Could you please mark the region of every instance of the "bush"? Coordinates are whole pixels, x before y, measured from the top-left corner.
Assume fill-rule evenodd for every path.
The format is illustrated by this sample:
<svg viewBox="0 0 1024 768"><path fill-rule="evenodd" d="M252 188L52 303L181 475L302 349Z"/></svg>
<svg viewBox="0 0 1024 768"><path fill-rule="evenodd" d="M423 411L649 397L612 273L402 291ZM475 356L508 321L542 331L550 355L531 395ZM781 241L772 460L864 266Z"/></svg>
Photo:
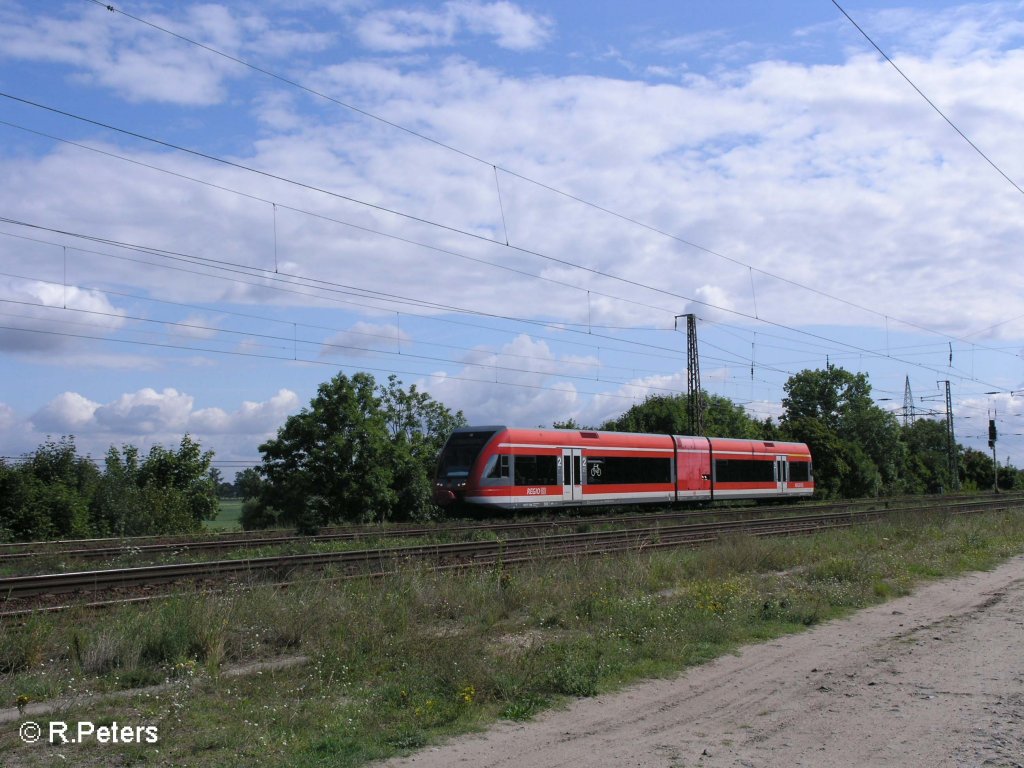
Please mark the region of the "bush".
<svg viewBox="0 0 1024 768"><path fill-rule="evenodd" d="M105 470L102 474L90 458L78 456L73 436L62 437L59 441L48 440L15 467L0 462L0 540L34 540L115 535L119 536L195 532L205 520L215 518L219 505L211 465L213 452L201 452L200 445L185 434L176 452L156 445L142 461L135 446L126 445L120 451L112 446L106 457Z"/></svg>

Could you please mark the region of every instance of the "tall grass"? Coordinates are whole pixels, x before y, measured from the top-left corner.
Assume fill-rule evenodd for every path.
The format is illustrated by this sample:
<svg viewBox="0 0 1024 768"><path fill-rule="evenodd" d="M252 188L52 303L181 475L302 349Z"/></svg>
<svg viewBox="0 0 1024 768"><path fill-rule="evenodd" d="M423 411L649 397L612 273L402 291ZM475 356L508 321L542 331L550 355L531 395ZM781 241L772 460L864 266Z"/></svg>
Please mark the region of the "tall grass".
<svg viewBox="0 0 1024 768"><path fill-rule="evenodd" d="M38 698L170 681L170 692L133 699L131 710L154 717L176 736L160 742L160 758L195 765L252 762L274 765L353 765L427 745L446 735L480 727L497 718L526 719L568 697L591 696L641 678L672 674L749 642L792 632L907 591L919 580L988 566L1024 549L1024 513L994 513L972 517L895 517L883 523L803 538L761 539L735 535L706 548L551 562L467 572L434 572L413 564L384 579L331 581L328 574L313 575L287 590L259 587L215 595L199 594L108 612L34 617L19 626L0 626L0 700L12 702L20 693ZM302 666L246 678L225 676L225 669L240 662L297 655L308 659ZM129 705L107 704L113 717ZM0 735L0 749L19 745Z"/></svg>

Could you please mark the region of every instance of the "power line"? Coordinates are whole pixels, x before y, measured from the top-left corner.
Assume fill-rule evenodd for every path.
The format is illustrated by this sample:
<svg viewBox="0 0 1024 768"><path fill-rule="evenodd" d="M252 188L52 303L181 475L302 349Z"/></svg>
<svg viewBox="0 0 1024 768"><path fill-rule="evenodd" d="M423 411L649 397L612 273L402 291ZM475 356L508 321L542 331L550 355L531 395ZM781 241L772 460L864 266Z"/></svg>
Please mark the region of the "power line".
<svg viewBox="0 0 1024 768"><path fill-rule="evenodd" d="M766 271L621 213L515 171L363 109L218 49L200 42L148 20L133 15L100 0L89 0L94 4L165 34L324 100L493 169L496 176L499 171L586 206L679 243L746 268L752 273L755 272L871 314L893 320L909 327L946 338L957 338L909 321L897 318L771 272ZM507 247L544 258L550 258L561 263L652 290L658 289L583 266L569 263L506 243ZM997 167L989 160L992 165L1020 191L1024 192ZM698 300L686 298L685 300L705 306L712 306ZM943 115L964 139L973 144ZM482 238L494 244L502 244L498 240ZM837 8L850 18L842 8L833 0ZM758 319L756 310L753 319Z"/></svg>
<svg viewBox="0 0 1024 768"><path fill-rule="evenodd" d="M867 33L839 4L836 0L831 0L835 6L896 71L918 94L967 144L1020 193L1024 195L1024 190L1015 182L993 161L927 96L920 89L895 63Z"/></svg>
<svg viewBox="0 0 1024 768"><path fill-rule="evenodd" d="M265 340L316 346L323 348L384 355L398 355L406 359L445 363L522 373L552 373L499 365L495 363L477 363L375 348L344 344L323 340L283 336L207 326L194 323L187 323L72 307L56 307L42 303L0 298L0 303L42 308L62 312L71 312L143 323L157 324L192 330L206 331ZM425 342L415 342L463 351L492 355L496 358L518 358L548 364L560 364L558 360L506 352L488 352L460 346ZM605 366L600 363L591 363L584 361L561 361L562 365L630 370L620 366ZM395 341L396 337L342 329L327 329L336 332L367 336ZM564 378L594 381L594 377L579 376L563 373L556 373ZM595 379L617 384L628 384L629 382L604 377ZM674 393L679 391L651 386L650 388ZM41 319L33 316L15 315L22 318ZM285 349L288 347L271 347L277 349ZM647 373L660 373L652 370ZM294 327L300 324L291 323Z"/></svg>
<svg viewBox="0 0 1024 768"><path fill-rule="evenodd" d="M165 259L221 271L231 274L257 278L266 282L256 282L147 261L116 254L75 246L74 250L158 268L220 279L239 284L380 311L380 306L341 299L334 295L326 295L287 288L273 283L321 290L333 294L364 296L342 289L341 284L317 281L321 285L309 285L301 281L309 278L281 273L271 273L264 270L219 260L166 251L115 241L101 239L17 221L0 218L1 221L73 237L81 237ZM656 350L659 357L665 354L679 356L679 350L668 347L594 333L571 327L578 324L555 320L541 321L455 307L447 307L446 311L560 330L566 333L611 341L631 346ZM493 327L407 312L405 314L438 322L479 328L494 331ZM575 342L581 346L651 357L651 353L605 347ZM2 235L63 247L60 243L0 231ZM366 298L393 303L403 303L402 299L393 295L383 294ZM535 337L558 342L563 340L537 335Z"/></svg>
<svg viewBox="0 0 1024 768"><path fill-rule="evenodd" d="M325 190L280 176L255 169L194 150L189 149L148 137L138 133L118 128L70 113L6 94L0 94L8 98L42 109L55 112L71 118L80 120L112 130L121 132L143 140L155 142L163 146L197 155L202 157L273 178L336 197L398 215L407 217L428 225L436 226L468 236L477 238L494 245L501 245L501 243L490 238L486 238L476 234L435 222L406 214L396 211ZM899 360L889 355L883 355L873 350L866 349L850 344L796 329L786 325L766 320L757 316L721 307L669 291L620 277L614 275L543 254L539 252L512 246L506 246L518 251L556 262L573 268L585 270L606 278L617 280L648 290L655 291L675 298L732 313L732 314L756 321L769 324L792 332L819 338L832 344L836 344L876 357L886 357ZM405 301L424 308L428 307L444 311L466 311L461 309L409 297L397 297L392 294L385 294L375 291L368 291L385 297L389 302L400 298ZM327 284L335 287L337 284L320 281L311 278L293 275L292 277L314 283ZM793 281L765 272L765 274L790 283L796 286L810 290L814 290ZM831 299L854 306L869 312L873 311L839 298L822 294ZM355 289L349 285L344 287L353 290L359 290L365 292L357 295L372 299L379 299L380 296L366 295L368 289ZM97 242L104 242L118 245L122 247L128 247L115 241L96 238ZM922 326L913 326L932 333L938 333ZM488 315L488 313L473 313L487 316L507 318L499 315ZM920 364L910 363L931 370L935 370ZM519 322L536 322L522 319L515 319ZM24 224L13 220L7 220L13 223ZM673 237L667 233L661 232L664 236ZM153 252L152 248L147 252ZM191 257L198 259L202 257Z"/></svg>
<svg viewBox="0 0 1024 768"><path fill-rule="evenodd" d="M801 330L754 315L724 307L719 307L707 302L609 273L582 265L577 264L536 251L512 245L504 246L498 241L470 232L400 212L323 189L273 174L194 150L178 146L158 139L154 139L138 133L110 125L2 92L1 96L41 109L55 113L147 141L163 146L199 156L243 170L276 179L308 189L359 204L366 205L374 209L391 213L446 230L484 241L490 244L510 248L518 252L535 256L576 269L580 269L597 275L678 299L721 311L752 320L824 340L862 352L873 355L878 353L843 342L839 342L820 335ZM848 301L827 295L813 289L808 289L832 299L888 319L887 315L865 308ZM955 338L897 318L890 318L912 327L947 338ZM762 273L802 288L808 288L794 281L768 273ZM117 243L103 238L90 238L100 242ZM420 300L413 300L424 306L433 304ZM0 221L7 221L11 223L21 223L14 220L0 218ZM434 305L440 309L448 309L442 305ZM302 279L318 282L311 278ZM192 257L199 259L203 257Z"/></svg>
<svg viewBox="0 0 1024 768"><path fill-rule="evenodd" d="M88 235L7 218L0 216L0 221L29 228L116 246L164 258L194 264L198 261L203 265L230 272L239 272L254 277L253 272L262 272L263 279L271 281L282 281L290 285L298 285L328 292L351 293L352 287L329 281L282 273L267 273L263 270L207 257L200 257ZM777 322L755 317L738 311L701 302L713 308L802 335L828 342L832 345L846 348L874 358L889 359L936 373L948 374L948 370L936 368L875 351L808 331L794 328ZM379 297L365 296L387 301L415 301L417 306L428 307L550 327L562 325L556 322L543 322L509 317L498 314L471 310L401 297L378 291L369 291ZM596 336L590 332L569 328L561 328L567 332ZM998 386L972 377L963 376L988 386ZM626 343L654 347L640 342L614 339Z"/></svg>
<svg viewBox="0 0 1024 768"><path fill-rule="evenodd" d="M190 44L289 85L401 131L492 168L496 174L499 170L522 180L658 234L764 275L880 317L889 317L880 312L830 294L782 276L765 271L650 225L496 164L465 151L340 100L285 77L156 24L96 0L91 0L93 3ZM899 318L891 318L905 325L927 332L951 338L947 335ZM568 264L577 268L586 269L614 279L623 279L578 265ZM509 246L545 258L552 258L542 254ZM459 229L453 230L474 237L482 237ZM501 242L490 238L482 238L497 245ZM445 228L450 227L434 222L426 222ZM386 209L382 209L400 215L407 215ZM653 287L632 283L649 289Z"/></svg>
<svg viewBox="0 0 1024 768"><path fill-rule="evenodd" d="M344 364L316 359L248 353L235 350L220 350L176 344L171 344L95 336L0 325L0 330L106 342L177 350L194 351L242 357L246 357L326 366L341 369L353 369L358 366L350 364ZM406 371L393 368L383 368L359 365L357 370L420 377L442 381L460 381L544 391L560 392L566 394L598 395L604 397L627 400L635 400L636 395L623 395L610 392L591 392L578 390L571 386L564 387L536 385L492 379L479 379L442 373L434 373L418 371ZM607 382L646 391L656 389L648 385L626 382ZM527 371L515 368L516 373L544 373ZM584 377L584 381L596 381ZM672 392L682 393L676 390L664 390Z"/></svg>
<svg viewBox="0 0 1024 768"><path fill-rule="evenodd" d="M291 206L223 185L211 182L138 160L6 121L0 120L2 125L98 154L178 178L296 213L429 250L538 280L672 315L672 310L600 291L518 269L510 265L479 258L447 248L438 246L311 211ZM610 328L606 325L595 325L591 327ZM621 328L631 330L635 328Z"/></svg>

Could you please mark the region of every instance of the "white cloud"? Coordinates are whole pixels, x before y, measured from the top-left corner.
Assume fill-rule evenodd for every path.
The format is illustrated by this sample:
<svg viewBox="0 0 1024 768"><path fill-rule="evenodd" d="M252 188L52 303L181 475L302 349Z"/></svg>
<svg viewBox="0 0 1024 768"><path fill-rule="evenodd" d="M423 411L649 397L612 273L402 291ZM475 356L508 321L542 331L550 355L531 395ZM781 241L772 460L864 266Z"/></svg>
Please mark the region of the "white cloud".
<svg viewBox="0 0 1024 768"><path fill-rule="evenodd" d="M74 434L81 455L103 456L110 446L134 445L145 453L155 444L174 449L187 432L207 450L215 450L217 460L251 461L258 460L257 446L273 435L289 416L300 410L300 400L296 392L283 388L264 401L244 401L233 411L217 407L195 408L195 397L168 387L158 392L150 387L123 394L106 403L99 403L77 392L63 392L26 419L21 418L13 407L0 402L0 455L17 456L34 450L47 436Z"/></svg>
<svg viewBox="0 0 1024 768"><path fill-rule="evenodd" d="M66 349L79 342L66 335L71 333L101 338L124 327L124 312L116 307L101 292L85 290L52 282L14 278L0 278L0 324L7 327L0 330L0 351L52 351Z"/></svg>
<svg viewBox="0 0 1024 768"><path fill-rule="evenodd" d="M267 436L281 426L287 417L299 410L299 399L295 392L286 389L282 389L267 401L261 402L244 401L239 409L230 414L219 408L210 408L194 411L189 419L189 428L196 433L214 435L237 434L246 434L254 436Z"/></svg>
<svg viewBox="0 0 1024 768"><path fill-rule="evenodd" d="M83 83L112 89L131 101L168 103L207 107L225 100L229 81L250 74L242 65L196 47L154 28L97 6L83 6L76 18L59 18L34 12L0 19L0 57L73 66L76 78ZM247 15L223 5L213 4L183 5L176 15L146 14L146 21L233 56L249 53L263 58L285 58L297 52L306 54L324 50L333 42L333 34L320 30L289 28L286 21L253 14Z"/></svg>
<svg viewBox="0 0 1024 768"><path fill-rule="evenodd" d="M433 71L354 63L330 69L329 91L360 89L361 101L404 122L427 125L426 132L713 249L800 282L927 324L976 328L1002 321L1021 281L995 277L1016 241L1015 201L991 192L1000 184L968 154L947 161L959 148L873 57L857 55L840 65L810 67L790 62L764 62L717 79L694 77L682 84L659 86L594 77L514 77L464 61L449 60ZM274 217L269 206L146 172L125 173L125 166L60 148L37 164L13 169L11 190L29 183L86 231L102 228L107 236L252 264L273 264ZM299 103L286 98L273 120L286 131L259 142L253 164L420 216L502 238L503 228L492 171L373 126L321 124L318 118L299 120ZM357 282L368 288L417 296L429 285L432 296L454 304L534 316L556 306L565 320L586 321L587 296L279 209L276 222L279 262L292 271ZM500 177L505 219L513 243L696 299L713 286L713 303L753 315L749 270L605 216L515 179ZM301 206L580 285L596 281L576 270L517 255L348 204L326 204L306 193ZM819 295L792 298L800 289L756 275L758 314L784 323L851 318ZM600 289L663 307L664 313L595 296L591 304L605 323L663 324L685 308L684 301L603 280ZM125 265L124 282L157 284L163 295L251 300L258 290L222 281ZM1000 92L1022 66L1009 54L985 60L985 130L1009 137L1020 118L1018 101ZM139 158L275 198L295 191L256 190L262 183L182 158L151 154ZM969 92L967 77L938 61L931 71L949 92ZM958 298L935 313L934 281L958 285ZM916 280L894 279L916 260ZM21 195L13 192L2 202L17 210ZM118 223L107 223L110 209L121 212ZM991 284L1007 295L991 301ZM972 264L965 254L992 254ZM302 300L276 293L278 303ZM459 290L470 279L473 292ZM862 315L855 322L882 320Z"/></svg>
<svg viewBox="0 0 1024 768"><path fill-rule="evenodd" d="M66 64L72 67L82 82L114 89L130 100L168 102L193 105L209 105L224 99L224 79L238 73L238 66L218 57L198 55L192 47L165 34L95 6L82 8L77 18L70 19L31 13L19 18L9 17L0 27L0 57ZM192 6L179 29L213 45L232 45L236 38L231 19L221 6ZM173 28L178 25L158 16L151 19L154 23Z"/></svg>
<svg viewBox="0 0 1024 768"><path fill-rule="evenodd" d="M95 414L100 405L75 392L65 392L54 399L31 417L32 423L37 430L56 433L76 433L84 427L91 427L95 425Z"/></svg>
<svg viewBox="0 0 1024 768"><path fill-rule="evenodd" d="M120 433L137 433L144 434L186 430L193 404L194 398L173 388L166 388L159 392L151 388L145 388L135 392L121 395L117 400L97 408L95 412L95 422L103 430Z"/></svg>
<svg viewBox="0 0 1024 768"><path fill-rule="evenodd" d="M536 48L544 44L550 37L553 23L549 18L529 14L513 3L503 1L488 3L470 2L464 1L450 3L450 6L472 32L484 35L493 35L500 47L520 51Z"/></svg>
<svg viewBox="0 0 1024 768"><path fill-rule="evenodd" d="M605 373L597 356L557 355L546 341L521 334L495 351L479 349L466 356L466 366L452 375L438 374L422 382L421 386L439 400L463 410L470 421L478 424L499 423L515 426L548 426L554 422L574 418L582 424L597 424L625 410L636 396L651 394L651 386L674 385L673 377L641 379L633 385L619 387L605 395L585 396L584 392L609 386L596 377Z"/></svg>
<svg viewBox="0 0 1024 768"><path fill-rule="evenodd" d="M295 392L283 388L267 400L262 402L244 401L239 408L230 413L218 407L194 409L195 397L168 387L159 392L151 388L144 388L131 393L125 393L107 404L95 402L76 392L65 392L53 399L30 418L36 430L57 433L73 433L84 436L99 433L123 436L177 434L188 432L206 435L225 435L244 434L263 436L272 432L291 414L299 410L299 398ZM0 417L14 418L13 409L0 403Z"/></svg>
<svg viewBox="0 0 1024 768"><path fill-rule="evenodd" d="M515 4L503 1L488 3L459 1L445 3L439 10L390 10L371 13L360 21L356 30L363 45L374 50L404 52L430 47L451 46L463 31L476 35L493 37L498 46L510 50L523 51L539 47L550 39L553 22L548 18L530 14Z"/></svg>

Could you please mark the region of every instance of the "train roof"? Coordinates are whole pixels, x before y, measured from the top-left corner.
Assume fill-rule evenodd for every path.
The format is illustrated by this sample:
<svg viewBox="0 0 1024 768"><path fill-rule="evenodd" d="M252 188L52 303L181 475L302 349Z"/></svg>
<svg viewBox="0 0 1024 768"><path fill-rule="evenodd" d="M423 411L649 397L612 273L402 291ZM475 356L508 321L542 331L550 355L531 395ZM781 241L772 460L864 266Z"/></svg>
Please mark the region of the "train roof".
<svg viewBox="0 0 1024 768"><path fill-rule="evenodd" d="M674 440L682 446L696 447L695 444L708 442L713 451L748 450L754 453L767 454L777 451L792 453L808 453L806 444L795 442L736 438L704 437L658 433L617 432L582 429L560 429L536 427L509 427L505 425L476 425L457 428L452 435L480 433L507 433L507 438L515 442L582 446L598 444L609 441L625 441L638 445L664 444L667 440Z"/></svg>

